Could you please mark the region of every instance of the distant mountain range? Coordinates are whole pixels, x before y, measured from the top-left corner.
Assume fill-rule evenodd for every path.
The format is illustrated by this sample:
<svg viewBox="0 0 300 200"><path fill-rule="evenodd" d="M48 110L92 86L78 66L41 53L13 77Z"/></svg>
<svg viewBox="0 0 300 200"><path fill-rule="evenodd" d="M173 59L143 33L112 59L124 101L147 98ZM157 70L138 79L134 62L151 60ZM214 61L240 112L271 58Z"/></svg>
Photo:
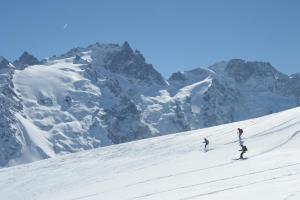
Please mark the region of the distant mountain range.
<svg viewBox="0 0 300 200"><path fill-rule="evenodd" d="M40 61L25 51L17 61L11 62L0 56L0 113L0 166L8 166L53 157L58 154L63 154L156 136L201 128L257 117L295 107L300 106L300 74L287 75L276 70L271 64L263 62L251 62L238 59L219 62L205 69L199 68L188 71L174 73L167 81L152 65L147 63L143 55L138 50L133 50L126 41L122 46L115 44L93 44L85 48L74 48L65 54L55 57L48 58Z"/></svg>

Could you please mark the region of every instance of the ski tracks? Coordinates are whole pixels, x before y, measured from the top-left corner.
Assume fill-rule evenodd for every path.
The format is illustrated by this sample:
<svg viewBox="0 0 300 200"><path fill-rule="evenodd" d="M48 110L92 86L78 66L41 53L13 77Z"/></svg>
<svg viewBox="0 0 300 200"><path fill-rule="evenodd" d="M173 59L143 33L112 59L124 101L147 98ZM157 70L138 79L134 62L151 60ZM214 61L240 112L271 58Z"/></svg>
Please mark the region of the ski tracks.
<svg viewBox="0 0 300 200"><path fill-rule="evenodd" d="M139 196L128 199L126 200L131 200L143 198L151 196L159 195L160 194L174 191L182 189L185 189L195 187L202 185L219 182L230 180L243 177L255 175L264 173L268 172L272 172L278 170L287 168L295 166L300 165L300 163L293 163L295 164L290 164L277 167L271 168L265 170L261 170L243 174L238 175L229 177L202 182L195 184L187 185L170 189L166 190L162 190L158 192L153 193L149 193L144 195ZM218 192L227 191L225 190L239 188L240 186L238 187L234 187L215 191L207 193L204 193L200 195L196 195L197 197L200 196L211 194ZM146 183L151 181L145 181L143 182L138 182L141 184ZM134 184L126 186L127 187L136 185L137 183L135 184ZM274 178L275 177L268 179L265 180L273 180ZM257 182L253 182L252 184L259 183ZM154 179L153 181L156 180L160 180L158 179ZM243 187L248 185L242 185ZM278 176L281 177L285 177L283 176ZM173 178L175 176L174 174ZM295 175L297 174L292 174ZM168 176L171 177L173 176ZM186 198L189 199L191 198Z"/></svg>
<svg viewBox="0 0 300 200"><path fill-rule="evenodd" d="M290 176L298 175L300 173L290 173L279 176L276 176L271 178L265 179L258 181L251 182L246 184L242 184L237 186L230 187L218 190L215 190L211 192L197 194L197 195L190 196L183 198L177 200L188 200L204 196L216 194L218 193L227 191L242 188L247 187L251 185L255 185L257 184L266 182L271 181L278 179L283 178Z"/></svg>
<svg viewBox="0 0 300 200"><path fill-rule="evenodd" d="M275 146L269 149L259 153L251 156L251 157L255 157L260 156L264 154L268 153L279 148L283 146L289 142L294 138L300 133L300 131L297 131L291 135L288 139L278 145Z"/></svg>

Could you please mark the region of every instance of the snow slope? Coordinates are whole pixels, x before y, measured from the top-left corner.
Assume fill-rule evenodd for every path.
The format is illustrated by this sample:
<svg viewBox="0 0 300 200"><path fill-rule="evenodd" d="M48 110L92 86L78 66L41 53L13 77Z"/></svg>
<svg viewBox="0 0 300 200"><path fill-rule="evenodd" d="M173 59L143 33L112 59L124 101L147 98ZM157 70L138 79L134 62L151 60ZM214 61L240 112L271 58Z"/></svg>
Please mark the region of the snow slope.
<svg viewBox="0 0 300 200"><path fill-rule="evenodd" d="M255 199L290 200L300 199L300 107L259 118L203 129L164 136L90 150L8 168L0 169L0 198L12 200L56 199L67 200L146 200L169 199L175 200L202 199L214 200L235 199L251 200ZM232 160L238 157L239 149L236 131L237 127L244 128L244 140L249 150L247 154L248 160ZM203 137L207 137L211 142L210 151L204 153L201 146Z"/></svg>

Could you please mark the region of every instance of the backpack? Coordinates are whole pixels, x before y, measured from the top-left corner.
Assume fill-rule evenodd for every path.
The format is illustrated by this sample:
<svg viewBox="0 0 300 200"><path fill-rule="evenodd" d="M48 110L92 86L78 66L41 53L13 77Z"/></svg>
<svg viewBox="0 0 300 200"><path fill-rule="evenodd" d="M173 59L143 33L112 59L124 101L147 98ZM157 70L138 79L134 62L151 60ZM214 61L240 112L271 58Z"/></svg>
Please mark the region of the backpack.
<svg viewBox="0 0 300 200"><path fill-rule="evenodd" d="M248 151L247 147L245 146L243 146L242 150L244 151Z"/></svg>

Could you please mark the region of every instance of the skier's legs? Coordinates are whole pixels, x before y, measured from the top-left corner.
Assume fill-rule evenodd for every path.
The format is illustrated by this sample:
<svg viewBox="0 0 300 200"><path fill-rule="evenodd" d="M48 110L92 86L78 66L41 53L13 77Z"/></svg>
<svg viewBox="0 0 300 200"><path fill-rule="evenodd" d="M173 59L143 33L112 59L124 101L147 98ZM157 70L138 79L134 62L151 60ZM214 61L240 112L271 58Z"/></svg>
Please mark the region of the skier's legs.
<svg viewBox="0 0 300 200"><path fill-rule="evenodd" d="M238 136L239 140L242 140L242 137L240 133Z"/></svg>
<svg viewBox="0 0 300 200"><path fill-rule="evenodd" d="M242 151L240 155L240 159L243 159L243 155L245 152L246 151Z"/></svg>
<svg viewBox="0 0 300 200"><path fill-rule="evenodd" d="M244 143L245 142L241 139L239 139L239 145L242 147Z"/></svg>

